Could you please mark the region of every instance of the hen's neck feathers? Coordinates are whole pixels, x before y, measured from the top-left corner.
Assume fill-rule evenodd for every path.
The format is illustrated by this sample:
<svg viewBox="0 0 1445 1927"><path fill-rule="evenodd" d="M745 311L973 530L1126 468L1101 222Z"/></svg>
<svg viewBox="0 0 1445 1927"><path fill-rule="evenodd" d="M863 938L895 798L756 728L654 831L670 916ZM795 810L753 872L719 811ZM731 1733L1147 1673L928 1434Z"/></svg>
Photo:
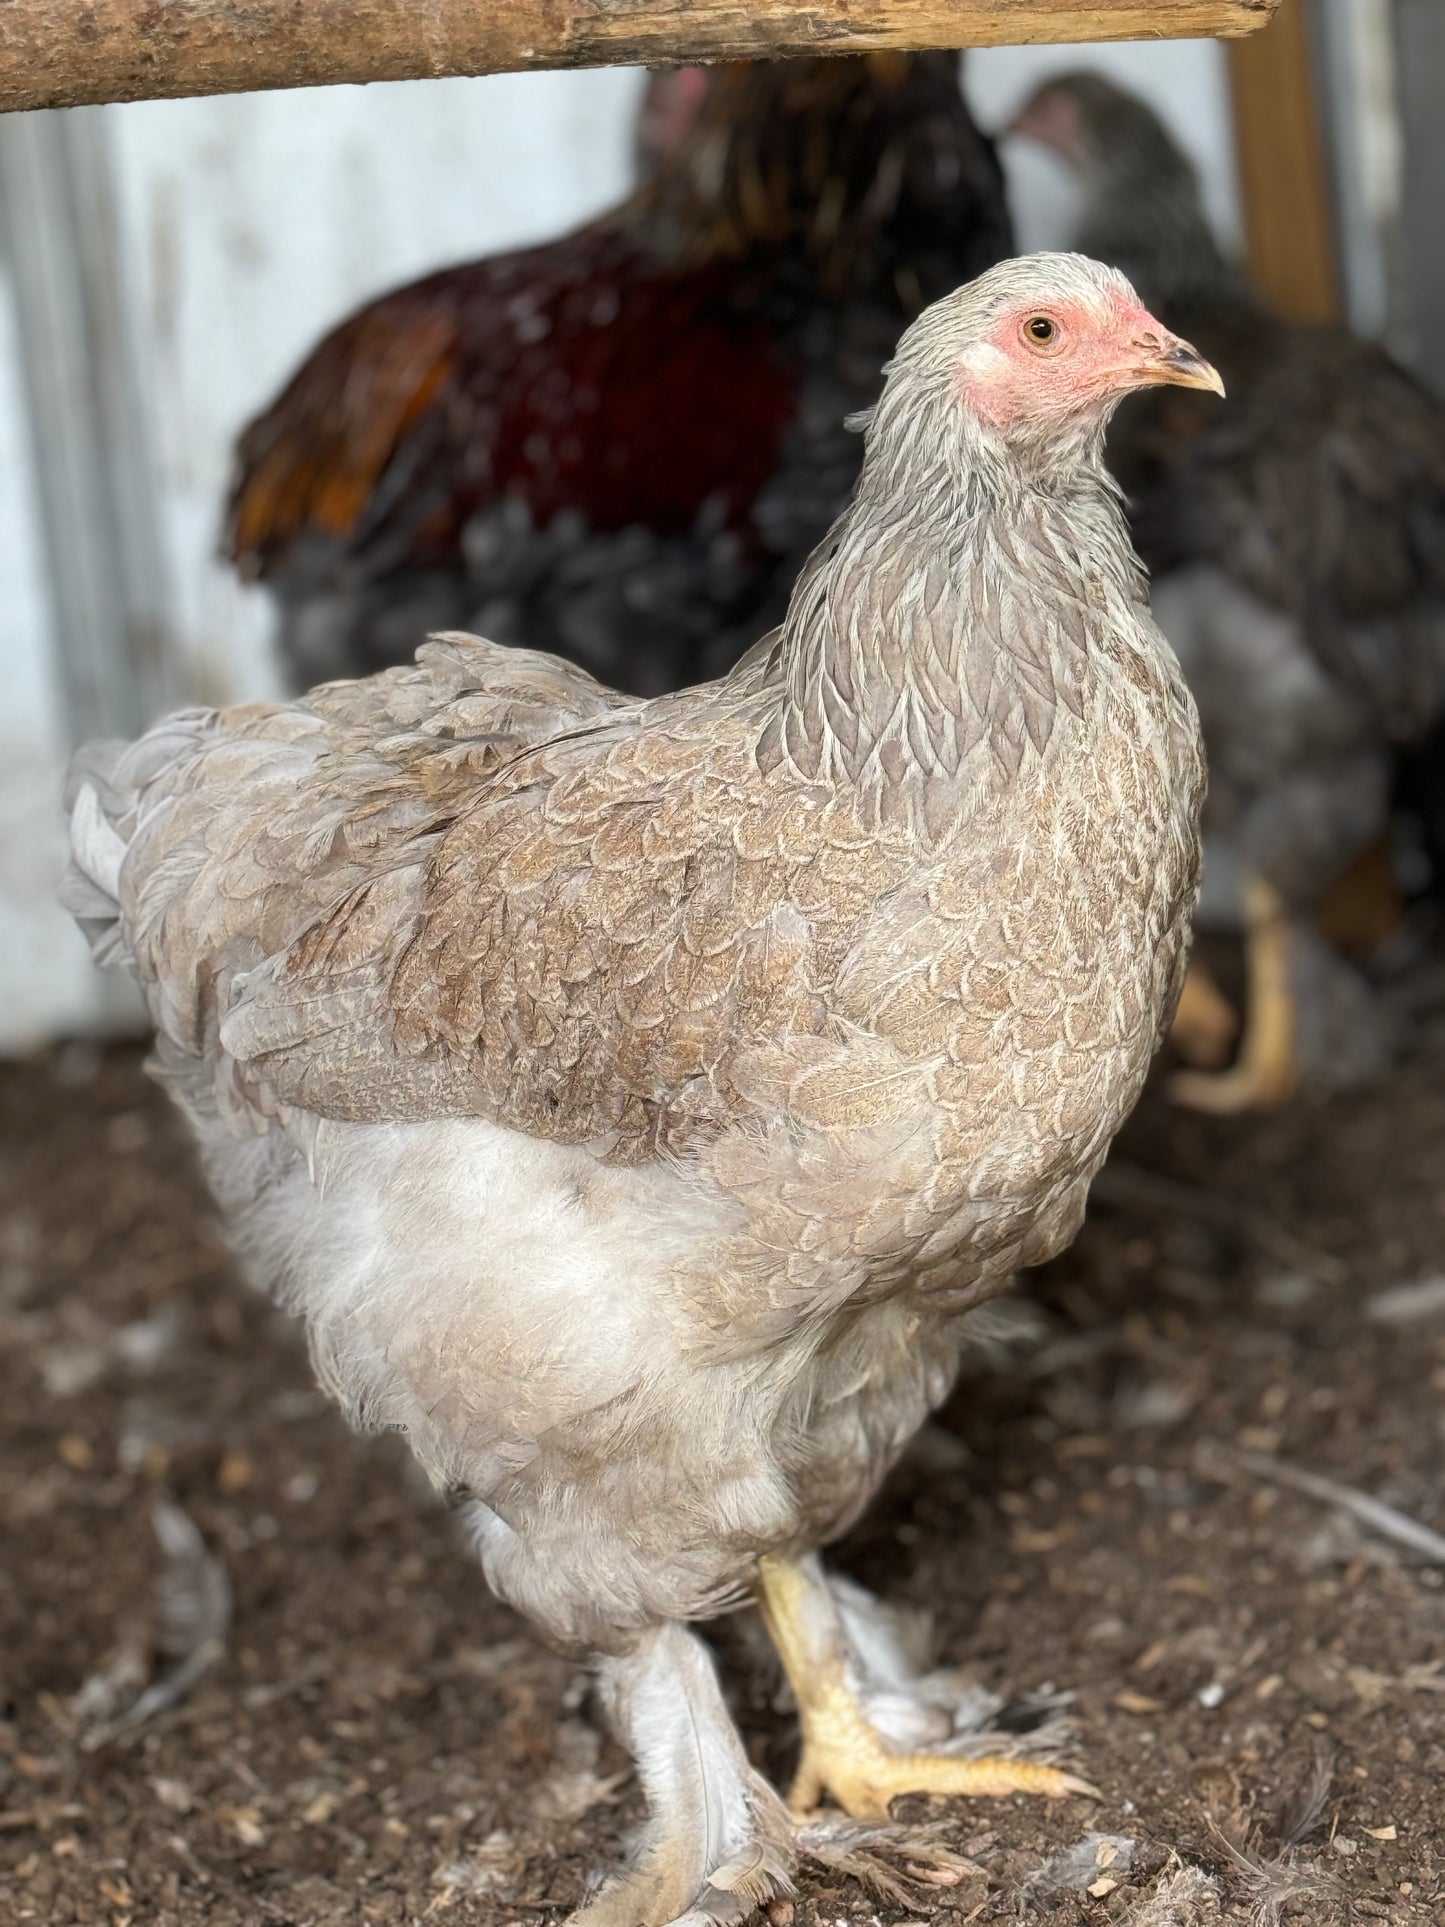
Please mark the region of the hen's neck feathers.
<svg viewBox="0 0 1445 1927"><path fill-rule="evenodd" d="M1120 616L1143 609L1142 575L1099 447L1102 429L1083 431L1076 449L1031 471L980 434L952 435L930 451L927 436L884 422L890 433L873 433L856 499L800 576L773 654L782 699L758 746L764 769L786 760L807 780L848 782L874 792L879 821L907 818L926 842L946 833L974 793L1014 781L1029 759L1044 755L1062 711L1082 715L1091 648L1120 646ZM1153 648L1146 624L1122 646Z"/></svg>

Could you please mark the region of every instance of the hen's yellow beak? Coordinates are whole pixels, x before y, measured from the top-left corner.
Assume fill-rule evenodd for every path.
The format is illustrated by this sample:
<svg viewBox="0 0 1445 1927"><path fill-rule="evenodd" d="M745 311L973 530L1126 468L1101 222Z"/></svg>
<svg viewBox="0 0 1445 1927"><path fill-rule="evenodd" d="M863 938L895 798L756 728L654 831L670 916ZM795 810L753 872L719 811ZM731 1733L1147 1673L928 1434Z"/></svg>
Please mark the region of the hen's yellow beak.
<svg viewBox="0 0 1445 1927"><path fill-rule="evenodd" d="M1138 355L1134 372L1141 385L1175 385L1209 391L1223 397L1226 390L1218 371L1187 342L1164 331L1142 334L1132 344Z"/></svg>

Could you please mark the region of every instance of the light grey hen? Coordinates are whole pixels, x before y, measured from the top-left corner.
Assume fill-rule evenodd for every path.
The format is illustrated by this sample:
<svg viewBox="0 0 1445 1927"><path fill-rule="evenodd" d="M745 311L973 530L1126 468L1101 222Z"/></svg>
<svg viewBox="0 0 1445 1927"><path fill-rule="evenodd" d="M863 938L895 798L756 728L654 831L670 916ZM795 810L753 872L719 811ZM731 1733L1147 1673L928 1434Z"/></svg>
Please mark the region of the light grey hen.
<svg viewBox="0 0 1445 1927"><path fill-rule="evenodd" d="M433 638L412 668L321 688L300 702L178 715L132 745L92 748L76 766L69 900L103 957L128 963L150 998L160 1075L186 1111L247 1266L307 1321L320 1376L356 1423L400 1427L431 1476L461 1500L492 1586L564 1649L598 1654L604 1699L639 1765L652 1816L633 1863L585 1911L610 1927L737 1914L789 1879L786 1809L748 1764L691 1622L759 1595L799 1701L805 1751L794 1798L879 1818L903 1790L1066 1793L1082 1784L1045 1764L919 1751L951 1730L935 1686L911 1682L882 1614L824 1576L815 1548L845 1532L953 1375L969 1310L1071 1238L1109 1141L1137 1097L1181 980L1196 883L1201 758L1194 709L1149 609L1100 448L1109 412L1131 387L1218 378L1146 313L1123 278L1076 255L1010 262L929 309L903 337L869 428L857 496L803 571L783 625L722 681L646 702L616 696L564 662L458 635Z"/></svg>
<svg viewBox="0 0 1445 1927"><path fill-rule="evenodd" d="M1220 1076L1186 1072L1175 1090L1200 1108L1230 1110L1281 1102L1306 1074L1336 1085L1378 1065L1387 1042L1388 1015L1315 928L1332 893L1387 830L1395 753L1422 739L1445 708L1445 408L1380 349L1342 329L1287 324L1264 310L1219 251L1203 211L1195 171L1146 104L1094 73L1051 78L1020 112L1015 129L1048 144L1075 168L1084 190L1077 244L1122 269L1169 325L1188 335L1221 371L1230 398L1222 404L1176 394L1141 397L1122 409L1109 437L1109 460L1128 494L1133 535L1154 578L1154 611L1180 658L1199 704L1210 760L1208 904L1216 874L1234 876L1246 920L1250 984L1247 1026L1236 1066Z"/></svg>

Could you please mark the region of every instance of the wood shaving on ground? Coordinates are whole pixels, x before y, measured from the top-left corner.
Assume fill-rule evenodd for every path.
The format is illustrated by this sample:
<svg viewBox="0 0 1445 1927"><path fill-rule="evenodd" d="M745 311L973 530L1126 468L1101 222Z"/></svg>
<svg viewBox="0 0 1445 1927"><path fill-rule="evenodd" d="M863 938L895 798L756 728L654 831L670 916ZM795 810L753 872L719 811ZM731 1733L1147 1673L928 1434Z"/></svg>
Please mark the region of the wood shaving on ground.
<svg viewBox="0 0 1445 1927"><path fill-rule="evenodd" d="M1372 1322L1392 1327L1403 1327L1434 1317L1445 1317L1445 1273L1390 1287L1372 1295L1366 1302L1366 1315Z"/></svg>
<svg viewBox="0 0 1445 1927"><path fill-rule="evenodd" d="M1404 1546L1434 1564L1445 1564L1445 1536L1384 1502L1329 1477L1294 1466L1263 1453L1248 1451L1237 1453L1238 1464L1258 1477L1289 1487L1341 1510L1382 1536Z"/></svg>
<svg viewBox="0 0 1445 1927"><path fill-rule="evenodd" d="M155 1585L156 1651L171 1663L119 1713L85 1722L83 1700L92 1683L77 1696L84 1726L80 1744L83 1751L93 1752L121 1734L137 1729L159 1713L181 1704L202 1676L224 1655L232 1610L232 1593L225 1569L208 1548L196 1524L179 1507L163 1501L153 1508L152 1524L163 1558Z"/></svg>

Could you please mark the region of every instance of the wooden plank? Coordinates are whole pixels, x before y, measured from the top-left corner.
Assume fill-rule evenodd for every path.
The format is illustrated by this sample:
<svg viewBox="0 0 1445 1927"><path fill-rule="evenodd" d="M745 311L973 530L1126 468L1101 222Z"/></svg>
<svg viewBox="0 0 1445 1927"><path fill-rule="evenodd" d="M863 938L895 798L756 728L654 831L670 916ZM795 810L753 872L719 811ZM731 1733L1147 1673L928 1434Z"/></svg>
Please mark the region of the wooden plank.
<svg viewBox="0 0 1445 1927"><path fill-rule="evenodd" d="M1338 320L1341 308L1330 186L1315 94L1306 0L1286 0L1266 32L1228 48L1235 131L1250 275L1258 291L1273 310L1291 321L1314 323Z"/></svg>
<svg viewBox="0 0 1445 1927"><path fill-rule="evenodd" d="M0 0L0 111L298 86L560 67L715 61L734 58L1066 41L1247 34L1269 21L1277 0L915 0Z"/></svg>

